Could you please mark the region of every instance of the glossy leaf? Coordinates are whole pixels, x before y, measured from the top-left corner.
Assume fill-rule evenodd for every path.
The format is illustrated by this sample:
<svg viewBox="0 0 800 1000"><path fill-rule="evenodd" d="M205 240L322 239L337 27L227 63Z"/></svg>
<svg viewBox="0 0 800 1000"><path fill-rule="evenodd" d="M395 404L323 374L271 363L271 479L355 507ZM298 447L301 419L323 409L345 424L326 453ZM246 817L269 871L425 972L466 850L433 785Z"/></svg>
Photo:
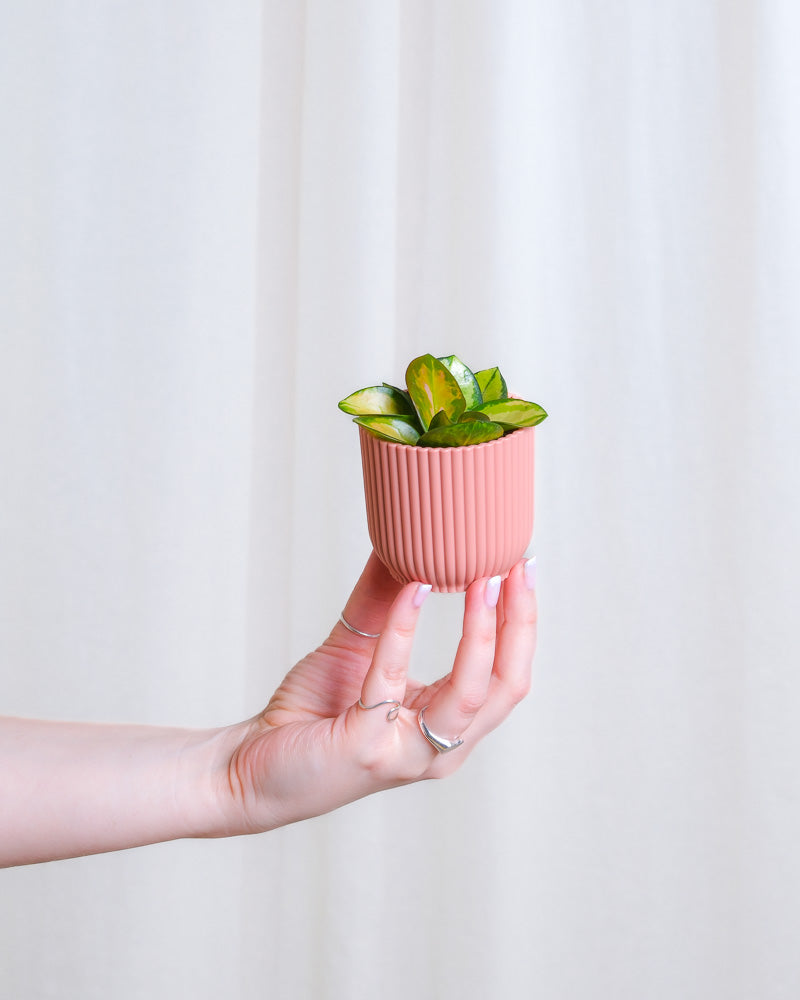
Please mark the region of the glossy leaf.
<svg viewBox="0 0 800 1000"><path fill-rule="evenodd" d="M477 410L468 410L463 413L459 419L459 423L463 423L473 421L487 422L490 418L484 413Z"/></svg>
<svg viewBox="0 0 800 1000"><path fill-rule="evenodd" d="M483 402L483 396L478 382L472 371L455 355L438 358L456 379L465 398L467 409L473 409Z"/></svg>
<svg viewBox="0 0 800 1000"><path fill-rule="evenodd" d="M355 417L354 422L363 426L371 433L378 437L392 442L410 445L416 445L421 434L415 418L399 415L372 415Z"/></svg>
<svg viewBox="0 0 800 1000"><path fill-rule="evenodd" d="M449 426L451 422L447 416L444 410L439 410L432 419L430 423L429 430L433 430L442 426Z"/></svg>
<svg viewBox="0 0 800 1000"><path fill-rule="evenodd" d="M407 395L394 387L385 385L370 387L358 390L339 402L338 407L347 413L358 415L395 414L414 415L414 410L410 400Z"/></svg>
<svg viewBox="0 0 800 1000"><path fill-rule="evenodd" d="M430 430L421 436L417 442L418 446L437 447L462 447L482 443L502 437L504 433L503 427L496 423L474 420L463 423L453 424Z"/></svg>
<svg viewBox="0 0 800 1000"><path fill-rule="evenodd" d="M511 429L533 426L540 423L548 416L540 405L523 400L514 398L487 402L481 405L476 412L481 412L487 415L491 420Z"/></svg>
<svg viewBox="0 0 800 1000"><path fill-rule="evenodd" d="M396 387L396 386L384 382L382 386L393 390L401 395L407 402L409 409L409 413L413 414L414 412L413 404L410 396L406 389Z"/></svg>
<svg viewBox="0 0 800 1000"><path fill-rule="evenodd" d="M442 409L449 420L456 421L466 408L466 401L457 380L441 362L429 353L413 360L408 367L406 374L407 387L423 429L427 431L433 418Z"/></svg>
<svg viewBox="0 0 800 1000"><path fill-rule="evenodd" d="M508 396L508 391L506 382L498 367L493 367L475 373L475 378L479 386L483 398L483 402L487 402L495 400L505 400Z"/></svg>

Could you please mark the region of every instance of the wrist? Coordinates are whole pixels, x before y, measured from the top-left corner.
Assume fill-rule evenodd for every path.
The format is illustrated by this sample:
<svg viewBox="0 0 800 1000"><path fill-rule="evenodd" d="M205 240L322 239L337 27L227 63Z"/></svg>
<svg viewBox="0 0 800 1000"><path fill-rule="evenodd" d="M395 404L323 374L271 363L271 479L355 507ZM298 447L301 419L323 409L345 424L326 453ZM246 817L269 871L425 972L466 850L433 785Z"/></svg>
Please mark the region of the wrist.
<svg viewBox="0 0 800 1000"><path fill-rule="evenodd" d="M181 772L180 785L186 790L186 804L187 816L194 814L192 821L193 831L186 836L200 838L217 838L243 835L260 831L248 820L244 790L237 765L241 749L253 731L254 722L247 721L198 734L190 752L180 764Z"/></svg>

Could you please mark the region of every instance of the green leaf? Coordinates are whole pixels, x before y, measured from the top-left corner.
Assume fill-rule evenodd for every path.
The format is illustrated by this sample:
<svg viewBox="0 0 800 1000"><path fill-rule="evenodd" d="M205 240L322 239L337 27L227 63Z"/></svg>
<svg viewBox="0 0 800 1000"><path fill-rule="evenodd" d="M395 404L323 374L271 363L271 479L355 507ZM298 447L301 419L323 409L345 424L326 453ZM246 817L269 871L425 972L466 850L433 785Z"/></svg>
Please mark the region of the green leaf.
<svg viewBox="0 0 800 1000"><path fill-rule="evenodd" d="M455 355L438 358L455 378L461 389L465 399L467 409L473 409L484 401L479 384L473 372Z"/></svg>
<svg viewBox="0 0 800 1000"><path fill-rule="evenodd" d="M537 404L519 399L513 398L487 402L481 405L476 412L481 412L487 415L491 421L495 421L505 427L513 429L532 426L541 423L547 416L545 410Z"/></svg>
<svg viewBox="0 0 800 1000"><path fill-rule="evenodd" d="M413 415L414 411L408 395L393 387L384 385L365 388L355 392L339 402L338 407L347 413L359 415L395 414Z"/></svg>
<svg viewBox="0 0 800 1000"><path fill-rule="evenodd" d="M442 426L449 426L451 423L444 410L439 410L432 419L429 426L429 430L433 430Z"/></svg>
<svg viewBox="0 0 800 1000"><path fill-rule="evenodd" d="M417 442L418 446L437 447L455 447L473 445L496 439L502 437L504 433L503 427L496 423L475 420L462 423L449 425L430 430L421 436Z"/></svg>
<svg viewBox="0 0 800 1000"><path fill-rule="evenodd" d="M407 402L408 406L408 412L412 414L414 413L413 402L412 404L411 398L407 390L400 388L384 382L383 385L386 388L391 389L395 392L400 394Z"/></svg>
<svg viewBox="0 0 800 1000"><path fill-rule="evenodd" d="M406 374L407 387L420 421L423 430L427 431L433 418L440 410L444 411L449 420L456 421L466 407L466 401L457 380L441 362L429 353L413 360L408 367Z"/></svg>
<svg viewBox="0 0 800 1000"><path fill-rule="evenodd" d="M484 402L496 400L505 400L508 396L507 384L499 368L493 367L475 373L475 378L479 386Z"/></svg>
<svg viewBox="0 0 800 1000"><path fill-rule="evenodd" d="M463 413L459 419L459 423L474 422L478 421L483 422L488 422L490 418L485 413L475 410L468 410Z"/></svg>
<svg viewBox="0 0 800 1000"><path fill-rule="evenodd" d="M416 419L400 415L374 415L356 417L354 422L363 426L372 434L382 439L393 442L410 445L415 445L418 441L420 434Z"/></svg>

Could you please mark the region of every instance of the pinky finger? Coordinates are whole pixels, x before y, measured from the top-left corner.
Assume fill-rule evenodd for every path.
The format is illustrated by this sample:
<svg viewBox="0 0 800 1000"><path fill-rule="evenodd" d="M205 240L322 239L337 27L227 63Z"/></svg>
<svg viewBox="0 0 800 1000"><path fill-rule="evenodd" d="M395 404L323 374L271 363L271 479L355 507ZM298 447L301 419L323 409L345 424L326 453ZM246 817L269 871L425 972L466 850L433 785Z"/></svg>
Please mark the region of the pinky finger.
<svg viewBox="0 0 800 1000"><path fill-rule="evenodd" d="M527 694L531 685L532 664L537 644L538 610L536 592L535 557L514 566L504 586L503 621L498 633L493 676L492 709L499 717L492 723L496 726Z"/></svg>

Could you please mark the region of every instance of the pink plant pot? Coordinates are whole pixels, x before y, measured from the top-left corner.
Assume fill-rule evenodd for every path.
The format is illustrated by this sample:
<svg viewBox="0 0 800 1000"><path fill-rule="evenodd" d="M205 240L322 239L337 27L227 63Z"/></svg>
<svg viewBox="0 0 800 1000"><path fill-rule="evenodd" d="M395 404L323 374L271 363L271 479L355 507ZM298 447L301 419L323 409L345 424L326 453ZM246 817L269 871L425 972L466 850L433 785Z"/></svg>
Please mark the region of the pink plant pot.
<svg viewBox="0 0 800 1000"><path fill-rule="evenodd" d="M534 510L534 427L520 429L491 442L456 448L415 447L384 441L359 426L369 536L377 554L398 581L430 583L436 592L463 592L474 579L506 574L523 555L532 537Z"/></svg>

